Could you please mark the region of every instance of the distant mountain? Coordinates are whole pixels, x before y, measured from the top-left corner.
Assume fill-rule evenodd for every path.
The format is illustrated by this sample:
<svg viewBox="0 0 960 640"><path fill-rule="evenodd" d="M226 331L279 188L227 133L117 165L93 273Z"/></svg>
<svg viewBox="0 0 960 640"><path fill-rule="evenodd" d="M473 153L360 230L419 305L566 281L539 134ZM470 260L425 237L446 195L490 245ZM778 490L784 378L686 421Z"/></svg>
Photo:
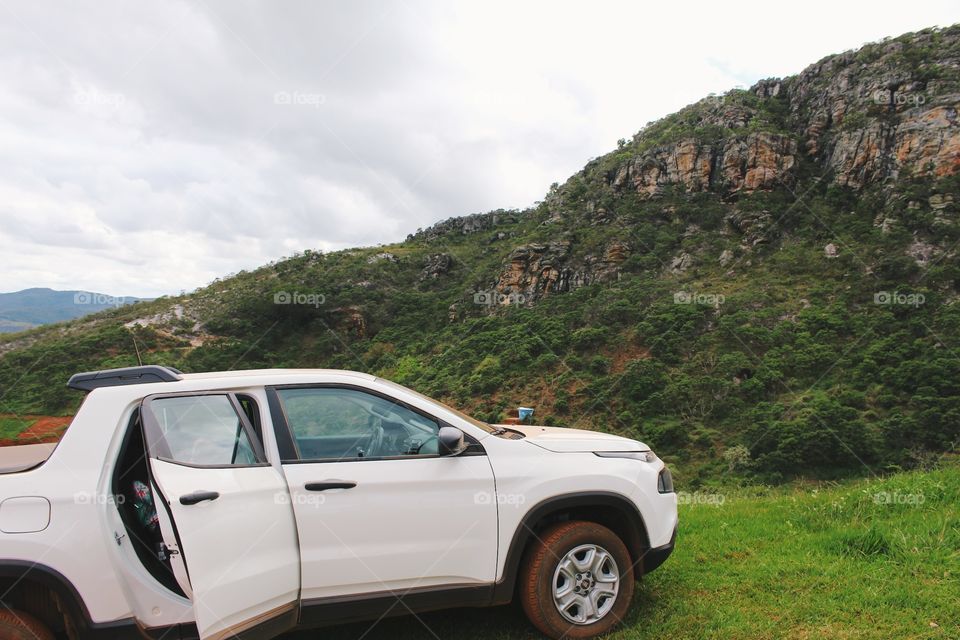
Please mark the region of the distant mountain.
<svg viewBox="0 0 960 640"><path fill-rule="evenodd" d="M32 288L10 293L0 293L0 334L26 330L41 325L70 320L107 309L128 305L145 299L126 296L121 297L86 291L60 291L47 288Z"/></svg>

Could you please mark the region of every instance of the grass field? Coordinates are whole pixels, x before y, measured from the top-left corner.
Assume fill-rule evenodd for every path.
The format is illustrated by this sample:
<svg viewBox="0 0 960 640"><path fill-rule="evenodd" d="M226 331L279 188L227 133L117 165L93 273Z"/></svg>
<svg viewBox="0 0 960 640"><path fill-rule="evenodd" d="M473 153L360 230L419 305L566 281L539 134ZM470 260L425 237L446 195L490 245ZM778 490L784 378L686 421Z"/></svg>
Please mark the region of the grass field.
<svg viewBox="0 0 960 640"><path fill-rule="evenodd" d="M621 628L609 638L836 639L960 638L960 466L952 462L942 469L829 485L798 485L773 489L759 488L712 493L682 494L681 527L676 552L661 568L643 580L632 610ZM418 638L509 639L538 638L517 606L485 610L454 610L333 628L322 631L325 640L400 640ZM320 637L316 632L293 635L297 640Z"/></svg>

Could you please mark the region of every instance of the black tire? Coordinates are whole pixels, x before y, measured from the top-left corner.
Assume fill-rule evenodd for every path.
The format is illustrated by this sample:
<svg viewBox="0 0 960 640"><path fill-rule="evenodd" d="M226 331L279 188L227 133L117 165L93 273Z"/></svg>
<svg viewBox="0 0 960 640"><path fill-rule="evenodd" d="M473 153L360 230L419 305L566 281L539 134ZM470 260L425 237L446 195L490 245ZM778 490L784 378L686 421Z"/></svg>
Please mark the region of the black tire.
<svg viewBox="0 0 960 640"><path fill-rule="evenodd" d="M528 618L545 635L556 640L561 638L578 639L591 638L608 632L622 620L629 608L634 593L634 572L629 552L619 537L607 528L595 523L583 521L572 521L551 526L539 535L526 555L520 576L519 593L522 606ZM600 601L607 611L596 621L589 623L575 623L563 616L554 601L554 591L557 587L555 580L561 559L583 545L596 545L606 551L616 564L619 575L619 585L611 607L604 599Z"/></svg>
<svg viewBox="0 0 960 640"><path fill-rule="evenodd" d="M7 640L54 640L54 636L46 626L35 618L22 612L3 608L0 612L0 639Z"/></svg>

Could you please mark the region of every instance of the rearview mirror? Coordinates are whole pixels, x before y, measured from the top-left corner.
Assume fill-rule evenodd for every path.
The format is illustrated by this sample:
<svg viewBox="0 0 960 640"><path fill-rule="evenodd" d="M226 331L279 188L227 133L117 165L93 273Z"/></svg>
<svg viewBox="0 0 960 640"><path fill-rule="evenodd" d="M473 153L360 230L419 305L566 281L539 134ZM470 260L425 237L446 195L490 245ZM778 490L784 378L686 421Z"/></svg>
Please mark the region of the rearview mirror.
<svg viewBox="0 0 960 640"><path fill-rule="evenodd" d="M438 451L441 456L456 456L463 452L466 448L463 432L453 427L443 426L438 433Z"/></svg>

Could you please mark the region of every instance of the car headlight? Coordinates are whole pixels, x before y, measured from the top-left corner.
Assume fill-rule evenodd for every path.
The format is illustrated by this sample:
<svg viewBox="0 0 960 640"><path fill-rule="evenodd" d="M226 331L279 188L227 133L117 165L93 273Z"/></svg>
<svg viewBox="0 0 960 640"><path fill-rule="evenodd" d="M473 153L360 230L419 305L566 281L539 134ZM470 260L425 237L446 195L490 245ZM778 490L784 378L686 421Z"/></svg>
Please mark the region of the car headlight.
<svg viewBox="0 0 960 640"><path fill-rule="evenodd" d="M594 452L595 456L607 458L627 458L649 463L657 462L658 458L652 451L641 451L639 452ZM674 486L671 472L665 464L658 474L657 483L658 492L662 494L670 493L674 493Z"/></svg>
<svg viewBox="0 0 960 640"><path fill-rule="evenodd" d="M658 458L652 451L642 451L638 452L630 451L625 452L594 452L596 456L607 458L627 458L649 463L656 462Z"/></svg>

